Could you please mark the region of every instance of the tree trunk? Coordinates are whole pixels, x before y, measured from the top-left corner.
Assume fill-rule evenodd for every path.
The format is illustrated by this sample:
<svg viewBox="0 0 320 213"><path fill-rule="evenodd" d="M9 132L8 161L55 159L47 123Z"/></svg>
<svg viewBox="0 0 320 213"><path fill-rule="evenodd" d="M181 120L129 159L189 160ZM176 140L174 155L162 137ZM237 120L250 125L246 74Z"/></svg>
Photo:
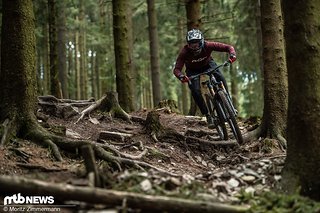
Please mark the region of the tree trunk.
<svg viewBox="0 0 320 213"><path fill-rule="evenodd" d="M201 5L200 0L186 0L186 6L187 24L187 29L190 30L194 28L200 29L202 24L201 23L201 13L200 8L201 10Z"/></svg>
<svg viewBox="0 0 320 213"><path fill-rule="evenodd" d="M157 27L157 18L155 8L155 4L154 0L147 0L148 8L149 33L150 46L150 50L151 72L152 80L153 102L153 106L156 106L161 100L161 93L160 74L160 70L159 53L158 51L159 47L158 43L159 43Z"/></svg>
<svg viewBox="0 0 320 213"><path fill-rule="evenodd" d="M190 107L190 103L189 98L190 100L190 95L187 84L181 84L181 94L182 92L181 99L183 99L178 102L182 102L182 111L184 115L188 114L188 108ZM181 19L179 15L178 22L178 34L177 32L178 38L178 45L181 49L183 47L185 40L185 32L182 17ZM180 5L178 4L177 12L181 11L180 10Z"/></svg>
<svg viewBox="0 0 320 213"><path fill-rule="evenodd" d="M85 23L86 23L84 7L84 2L85 1L81 0L79 2L79 52L80 56L79 60L80 66L80 94L81 99L86 99L87 97L87 79L86 60L86 48L85 27Z"/></svg>
<svg viewBox="0 0 320 213"><path fill-rule="evenodd" d="M200 0L186 0L186 7L187 25L187 29L190 30L194 28L200 29L201 27L201 19L200 15L201 15L200 9L201 7ZM193 98L191 96L191 100L189 112L188 114L191 115L196 115L199 110Z"/></svg>
<svg viewBox="0 0 320 213"><path fill-rule="evenodd" d="M80 71L80 64L78 56L79 52L79 31L77 28L75 31L74 37L75 36L75 53L74 57L75 63L75 79L76 89L75 94L76 92L76 98L80 100L81 98L81 88ZM76 22L80 21L79 20L77 15L76 18Z"/></svg>
<svg viewBox="0 0 320 213"><path fill-rule="evenodd" d="M58 65L59 79L61 83L61 87L62 93L63 98L69 98L68 89L68 79L66 65L67 60L66 55L66 17L65 10L66 4L65 6L65 1L58 1L57 4L58 10L59 12L57 13L58 19L58 26L57 24L58 32L58 39L57 43L58 51Z"/></svg>
<svg viewBox="0 0 320 213"><path fill-rule="evenodd" d="M50 53L50 91L51 95L56 96L54 97L60 98L62 97L59 79L58 64L57 43L57 34L56 7L56 1L54 0L48 0L49 29L49 33Z"/></svg>
<svg viewBox="0 0 320 213"><path fill-rule="evenodd" d="M261 18L262 34L263 56L264 64L263 68L264 76L264 106L262 123L258 130L258 136L278 139L282 146L285 146L286 140L284 139L285 133L287 113L288 88L287 81L287 71L285 57L283 31L283 23L281 9L280 0L268 0L266 1L261 1Z"/></svg>
<svg viewBox="0 0 320 213"><path fill-rule="evenodd" d="M32 0L26 0L22 1L18 0L12 0L8 1L3 1L2 9L3 13L2 17L1 56L0 89L0 119L1 123L8 119L11 126L11 131L8 135L13 136L18 134L23 134L23 128L28 125L30 120L36 120L34 112L36 101L36 78L35 55L35 50L34 17ZM6 142L11 138L7 137Z"/></svg>
<svg viewBox="0 0 320 213"><path fill-rule="evenodd" d="M133 98L136 97L136 90L134 86L135 84L136 86L136 82L138 74L138 70L135 70L135 67L133 61L134 42L134 38L135 36L133 30L133 23L134 13L133 9L134 5L133 1L127 1L127 26L128 32L129 56L129 61L132 62L128 64L128 70L129 70L131 74L131 78L130 87L132 90L131 94L132 96L132 100L136 100ZM135 101L133 101L133 109L135 109L136 108L138 103Z"/></svg>
<svg viewBox="0 0 320 213"><path fill-rule="evenodd" d="M131 81L132 81L131 75L132 75L130 68L132 63L130 59L129 50L129 45L127 31L128 33L127 24L128 26L127 19L127 0L112 0L113 10L113 26L114 40L114 46L116 66L116 81L117 91L119 95L119 103L123 109L129 112L134 110L133 104L132 85Z"/></svg>
<svg viewBox="0 0 320 213"><path fill-rule="evenodd" d="M68 81L68 85L73 85L72 88L68 89L68 97L72 99L76 99L76 95L74 90L75 90L76 83L75 78L75 60L73 52L75 51L74 48L72 48L73 45L68 45L68 55L67 59L68 61L67 65L68 75L69 76ZM74 41L73 38L72 33L69 33L68 35L68 39L72 41L72 42L74 45Z"/></svg>
<svg viewBox="0 0 320 213"><path fill-rule="evenodd" d="M291 193L296 192L299 188L301 194L320 201L320 178L319 180L320 169L319 165L320 159L320 83L320 74L319 76L320 64L320 2L308 0L302 1L301 0L293 2L288 0L284 0L283 5L285 20L285 31L286 47L288 70L289 94L288 119L288 145L287 156L283 173L283 189Z"/></svg>

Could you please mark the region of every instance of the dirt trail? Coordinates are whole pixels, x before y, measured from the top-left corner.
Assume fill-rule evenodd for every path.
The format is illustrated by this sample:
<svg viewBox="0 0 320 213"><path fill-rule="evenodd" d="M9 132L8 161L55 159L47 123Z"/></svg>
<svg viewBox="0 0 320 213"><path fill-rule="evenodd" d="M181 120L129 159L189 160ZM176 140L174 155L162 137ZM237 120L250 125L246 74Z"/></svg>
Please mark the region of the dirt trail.
<svg viewBox="0 0 320 213"><path fill-rule="evenodd" d="M284 162L285 154L275 145L274 141L255 141L239 146L212 146L204 144L167 141L155 142L150 135L145 134L144 126L137 122L130 123L119 119L113 119L108 116L93 112L89 120L88 116L76 124L77 116L66 120L53 117L49 118L48 122L51 126L65 126L68 137L97 141L100 131L107 131L129 133L133 135L129 140L119 141L110 141L109 145L123 153L136 156L141 153L141 145L148 148L148 153L140 160L178 176L173 177L154 170L141 170L130 168L124 168L120 171L105 165L102 161L98 160L99 169L106 177L105 187L111 189L139 192L148 194L177 195L184 197L228 203L237 203L239 194L244 192L253 193L270 189L281 179L280 172ZM83 160L78 155L63 152L63 162L58 162L53 159L48 150L26 141L16 140L12 144L0 149L0 175L18 175L48 181L78 185L88 185ZM184 116L166 111L159 111L161 124L166 127L171 128L183 135L189 131L198 132L202 130L211 132L211 136L206 135L202 136L208 140L216 137L215 130L207 129L204 119L197 117ZM142 110L130 114L146 119L148 110ZM241 129L244 133L249 124L241 121Z"/></svg>

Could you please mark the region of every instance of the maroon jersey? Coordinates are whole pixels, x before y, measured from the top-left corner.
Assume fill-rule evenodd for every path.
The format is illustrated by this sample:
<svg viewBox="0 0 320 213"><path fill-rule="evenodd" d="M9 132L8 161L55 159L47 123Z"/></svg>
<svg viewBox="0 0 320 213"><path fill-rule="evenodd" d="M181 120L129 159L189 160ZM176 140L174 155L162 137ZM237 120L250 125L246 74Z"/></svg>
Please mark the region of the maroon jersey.
<svg viewBox="0 0 320 213"><path fill-rule="evenodd" d="M222 43L205 41L204 47L203 48L200 54L196 55L194 55L188 47L188 45L185 45L181 50L177 58L173 72L177 77L181 75L182 74L181 70L185 64L187 70L195 70L200 69L205 66L208 65L209 61L212 60L211 53L214 51L223 52L227 52L230 54L236 54L236 53L233 46Z"/></svg>

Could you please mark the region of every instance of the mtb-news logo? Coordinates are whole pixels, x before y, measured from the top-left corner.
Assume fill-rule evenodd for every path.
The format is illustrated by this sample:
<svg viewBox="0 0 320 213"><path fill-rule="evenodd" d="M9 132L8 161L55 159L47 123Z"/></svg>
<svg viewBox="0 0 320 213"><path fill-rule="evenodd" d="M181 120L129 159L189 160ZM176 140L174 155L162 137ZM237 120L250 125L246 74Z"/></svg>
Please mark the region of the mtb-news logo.
<svg viewBox="0 0 320 213"><path fill-rule="evenodd" d="M4 199L4 205L17 204L19 205L24 204L54 204L54 197L52 196L22 196L21 193L20 193L10 196L6 196Z"/></svg>
<svg viewBox="0 0 320 213"><path fill-rule="evenodd" d="M44 212L42 211L49 212L59 212L60 208L53 207L54 201L54 197L52 196L23 196L19 193L11 196L8 196L4 197L3 203L4 203L3 207L3 211L8 212Z"/></svg>

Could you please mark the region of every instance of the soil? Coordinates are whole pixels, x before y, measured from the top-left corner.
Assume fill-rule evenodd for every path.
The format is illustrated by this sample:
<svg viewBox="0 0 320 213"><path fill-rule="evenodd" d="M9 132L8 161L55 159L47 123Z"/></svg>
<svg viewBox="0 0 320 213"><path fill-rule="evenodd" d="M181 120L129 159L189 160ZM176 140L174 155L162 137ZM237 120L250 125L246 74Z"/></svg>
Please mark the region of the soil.
<svg viewBox="0 0 320 213"><path fill-rule="evenodd" d="M284 163L285 152L277 146L277 142L269 139L263 139L247 142L241 146L217 145L211 145L200 143L188 143L181 141L166 139L155 141L145 130L143 122L130 122L115 118L105 113L94 112L77 122L79 115L66 119L50 116L47 122L51 126L47 129L52 131L58 127L63 127L67 137L97 141L101 131L108 131L133 134L129 139L109 140L103 141L121 152L135 156L141 153L143 148L148 147L149 152L139 160L176 175L171 176L152 169L148 170L127 167L117 168L106 166L101 160L97 159L97 164L102 175L107 177L104 184L104 188L155 195L176 196L222 203L239 204L244 194L254 194L269 190L275 187L281 178L280 172ZM9 144L0 148L0 175L20 176L52 182L85 186L90 184L86 174L83 159L79 154L61 151L64 161L60 162L55 160L48 149L27 141L16 139ZM204 118L196 116L186 116L175 113L165 107L157 111L160 116L161 125L167 128L172 129L183 135L190 131L199 133L196 137L214 141L217 137L216 131L208 129ZM247 133L249 129L258 123L248 120L240 119L239 123L243 134ZM135 117L146 119L149 110L143 109L129 114Z"/></svg>

